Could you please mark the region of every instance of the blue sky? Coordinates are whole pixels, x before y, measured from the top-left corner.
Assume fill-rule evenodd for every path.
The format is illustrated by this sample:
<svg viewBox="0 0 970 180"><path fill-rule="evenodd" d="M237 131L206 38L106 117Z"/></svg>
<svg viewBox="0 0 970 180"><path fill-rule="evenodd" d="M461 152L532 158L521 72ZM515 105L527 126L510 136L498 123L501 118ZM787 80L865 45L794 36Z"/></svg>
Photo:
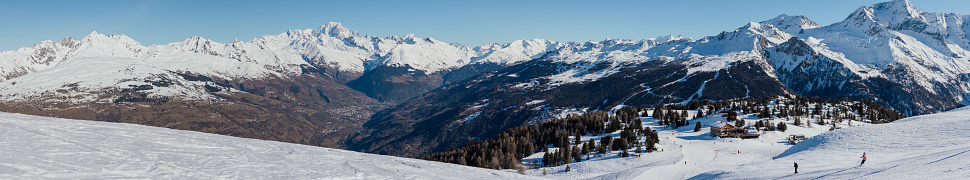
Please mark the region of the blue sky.
<svg viewBox="0 0 970 180"><path fill-rule="evenodd" d="M65 37L82 38L94 30L106 34L125 34L145 45L175 43L196 35L224 43L237 39L245 41L264 35L276 35L291 29L310 29L334 21L361 33L382 37L409 34L472 46L495 42L504 43L519 39L543 38L559 41L599 41L607 38L638 39L667 35L681 35L697 38L735 29L751 21L762 21L783 14L804 15L824 26L840 21L855 9L886 0L809 0L790 1L762 0L612 1L605 0L595 1L496 0L480 1L369 1L365 0L323 1L181 1L177 0L155 1L29 1L7 1L0 3L0 50L11 50L32 45L44 40L59 40ZM913 4L919 9L929 12L951 12L970 15L970 0L913 0Z"/></svg>

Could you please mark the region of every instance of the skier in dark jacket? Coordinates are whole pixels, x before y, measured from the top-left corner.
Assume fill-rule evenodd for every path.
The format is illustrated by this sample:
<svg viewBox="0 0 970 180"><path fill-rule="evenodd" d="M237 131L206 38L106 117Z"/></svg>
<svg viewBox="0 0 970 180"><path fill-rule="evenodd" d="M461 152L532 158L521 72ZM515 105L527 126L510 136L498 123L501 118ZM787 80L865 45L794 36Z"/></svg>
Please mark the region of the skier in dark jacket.
<svg viewBox="0 0 970 180"><path fill-rule="evenodd" d="M862 159L862 163L861 161L860 165L863 165L867 159L866 153L864 152L863 156L861 157Z"/></svg>
<svg viewBox="0 0 970 180"><path fill-rule="evenodd" d="M796 174L798 173L797 168L798 170L798 166L797 162L794 162L795 175Z"/></svg>

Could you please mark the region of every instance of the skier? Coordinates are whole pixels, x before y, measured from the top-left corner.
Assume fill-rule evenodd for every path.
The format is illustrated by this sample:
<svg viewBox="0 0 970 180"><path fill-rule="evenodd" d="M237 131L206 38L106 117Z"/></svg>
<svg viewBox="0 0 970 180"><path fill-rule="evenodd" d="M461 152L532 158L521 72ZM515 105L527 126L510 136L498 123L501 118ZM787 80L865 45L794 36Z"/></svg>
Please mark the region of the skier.
<svg viewBox="0 0 970 180"><path fill-rule="evenodd" d="M861 157L862 159L862 163L861 161L860 166L864 164L867 159L866 153L864 152L863 156Z"/></svg>
<svg viewBox="0 0 970 180"><path fill-rule="evenodd" d="M798 173L797 168L798 170L798 166L797 162L794 162L795 175L796 174Z"/></svg>

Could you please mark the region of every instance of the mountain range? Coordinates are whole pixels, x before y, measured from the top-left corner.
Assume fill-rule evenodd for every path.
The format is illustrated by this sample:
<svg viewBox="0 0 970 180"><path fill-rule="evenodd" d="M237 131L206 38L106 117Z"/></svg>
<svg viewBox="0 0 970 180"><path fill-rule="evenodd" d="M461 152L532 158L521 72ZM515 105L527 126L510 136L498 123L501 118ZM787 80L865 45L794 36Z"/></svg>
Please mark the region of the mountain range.
<svg viewBox="0 0 970 180"><path fill-rule="evenodd" d="M221 43L198 37L164 45L145 46L124 35L105 35L94 32L80 40L65 38L59 42L47 41L13 51L0 51L0 111L66 118L133 123L254 138L349 149L359 151L414 157L462 145L473 140L491 137L508 128L531 124L567 113L617 109L626 106L652 106L701 100L719 100L791 94L829 98L869 99L910 115L933 113L964 105L970 95L970 16L951 13L922 12L907 1L899 0L860 7L841 22L822 26L803 16L781 15L772 19L745 24L737 29L698 39L666 36L636 40L611 39L595 42L560 42L536 39L470 47L412 35L383 37L367 36L332 22L316 28L259 37L252 40Z"/></svg>

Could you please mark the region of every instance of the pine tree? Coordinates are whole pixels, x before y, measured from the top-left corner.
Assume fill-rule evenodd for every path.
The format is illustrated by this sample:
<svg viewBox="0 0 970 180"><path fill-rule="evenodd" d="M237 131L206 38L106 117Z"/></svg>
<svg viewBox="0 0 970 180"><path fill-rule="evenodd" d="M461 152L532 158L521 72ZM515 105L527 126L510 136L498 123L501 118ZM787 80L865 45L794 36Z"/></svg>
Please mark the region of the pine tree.
<svg viewBox="0 0 970 180"><path fill-rule="evenodd" d="M607 147L608 145L604 142L605 138L603 140L602 138L598 147L597 145L597 153L600 154L606 154L608 152Z"/></svg>
<svg viewBox="0 0 970 180"><path fill-rule="evenodd" d="M581 151L577 146L573 146L572 155L574 159L575 162L581 162L582 160L582 155L580 151Z"/></svg>
<svg viewBox="0 0 970 180"><path fill-rule="evenodd" d="M578 145L582 143L581 140L581 133L578 131L577 130L574 140L574 145Z"/></svg>
<svg viewBox="0 0 970 180"><path fill-rule="evenodd" d="M550 154L547 150L543 155L542 162L543 166L549 166L550 164Z"/></svg>
<svg viewBox="0 0 970 180"><path fill-rule="evenodd" d="M729 111L723 115L726 119L729 122L738 120L737 118L738 114L735 111L731 110L733 111Z"/></svg>
<svg viewBox="0 0 970 180"><path fill-rule="evenodd" d="M697 132L701 130L702 126L700 123L701 122L697 122L695 123L694 132Z"/></svg>
<svg viewBox="0 0 970 180"><path fill-rule="evenodd" d="M777 126L777 129L780 131L785 132L787 129L787 125L783 122L779 122Z"/></svg>

